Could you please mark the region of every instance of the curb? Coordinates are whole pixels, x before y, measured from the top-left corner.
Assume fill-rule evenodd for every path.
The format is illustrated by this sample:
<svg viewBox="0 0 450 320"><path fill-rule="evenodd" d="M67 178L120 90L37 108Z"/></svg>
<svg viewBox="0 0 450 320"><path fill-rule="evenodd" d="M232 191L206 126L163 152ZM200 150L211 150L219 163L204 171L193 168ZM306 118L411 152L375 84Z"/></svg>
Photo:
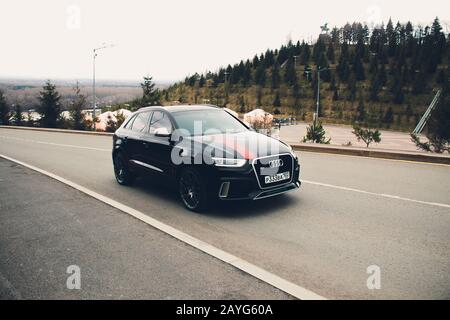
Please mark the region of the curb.
<svg viewBox="0 0 450 320"><path fill-rule="evenodd" d="M450 157L448 156L407 152L390 151L369 149L345 147L326 146L314 144L290 144L293 149L297 151L303 151L323 153L357 156L387 159L413 161L418 162L433 163L450 165Z"/></svg>
<svg viewBox="0 0 450 320"><path fill-rule="evenodd" d="M92 131L76 130L64 129L44 128L34 127L14 126L10 126L0 125L0 128L7 129L25 130L36 131L50 132L63 133L75 134L94 135L107 136L111 136L114 134L109 132Z"/></svg>
<svg viewBox="0 0 450 320"><path fill-rule="evenodd" d="M323 153L366 157L410 161L443 164L450 165L450 157L441 155L427 154L409 152L389 151L350 147L335 146L315 144L308 144L290 144L295 151L303 151ZM105 132L87 131L63 129L42 128L34 127L6 126L0 124L0 128L21 130L25 130L49 132L90 135L107 136L112 136L114 133Z"/></svg>

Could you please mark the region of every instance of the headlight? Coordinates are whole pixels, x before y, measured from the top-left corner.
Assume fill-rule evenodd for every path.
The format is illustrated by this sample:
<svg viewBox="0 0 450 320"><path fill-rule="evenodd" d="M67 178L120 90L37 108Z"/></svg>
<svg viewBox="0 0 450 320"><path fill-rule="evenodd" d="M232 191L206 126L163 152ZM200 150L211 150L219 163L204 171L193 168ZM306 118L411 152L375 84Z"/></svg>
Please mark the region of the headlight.
<svg viewBox="0 0 450 320"><path fill-rule="evenodd" d="M244 166L247 161L246 159L240 159L226 158L212 157L212 161L213 160L215 165L219 167L240 167Z"/></svg>
<svg viewBox="0 0 450 320"><path fill-rule="evenodd" d="M292 155L294 159L298 159L297 153L296 155L292 147L288 144L287 145L289 149L290 154Z"/></svg>

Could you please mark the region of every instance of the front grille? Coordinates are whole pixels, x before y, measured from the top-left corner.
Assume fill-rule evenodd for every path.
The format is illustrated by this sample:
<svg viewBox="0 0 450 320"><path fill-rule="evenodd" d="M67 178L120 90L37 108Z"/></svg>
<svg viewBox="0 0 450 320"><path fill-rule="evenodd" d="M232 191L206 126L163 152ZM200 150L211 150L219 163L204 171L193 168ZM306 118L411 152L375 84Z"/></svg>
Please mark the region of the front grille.
<svg viewBox="0 0 450 320"><path fill-rule="evenodd" d="M293 178L293 169L294 161L293 157L289 154L283 154L279 155L258 158L253 161L253 167L259 186L263 189L269 188L286 184L291 182ZM290 177L287 179L279 181L266 184L265 179L266 176L273 176L285 172L289 172ZM271 167L271 163L280 166Z"/></svg>

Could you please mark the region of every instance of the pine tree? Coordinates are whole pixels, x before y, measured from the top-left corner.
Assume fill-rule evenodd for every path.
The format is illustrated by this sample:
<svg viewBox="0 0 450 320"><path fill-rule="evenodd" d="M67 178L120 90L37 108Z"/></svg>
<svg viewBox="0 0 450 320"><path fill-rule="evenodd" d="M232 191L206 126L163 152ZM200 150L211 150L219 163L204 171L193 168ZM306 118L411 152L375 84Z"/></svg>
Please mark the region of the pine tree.
<svg viewBox="0 0 450 320"><path fill-rule="evenodd" d="M200 77L199 82L199 86L200 88L204 87L204 86L206 82L204 75L202 74Z"/></svg>
<svg viewBox="0 0 450 320"><path fill-rule="evenodd" d="M272 104L275 107L280 107L281 105L280 96L278 90L275 95L275 97Z"/></svg>
<svg viewBox="0 0 450 320"><path fill-rule="evenodd" d="M316 43L313 48L313 55L312 53L313 60L316 64L317 66L320 62L319 60L321 56L325 51L325 44L320 35Z"/></svg>
<svg viewBox="0 0 450 320"><path fill-rule="evenodd" d="M360 57L355 56L355 60L353 64L353 72L355 73L356 79L357 81L361 81L365 80L365 73L364 68Z"/></svg>
<svg viewBox="0 0 450 320"><path fill-rule="evenodd" d="M244 68L242 76L242 84L245 88L246 87L251 83L252 77L252 73L251 64L249 60L247 60L244 66Z"/></svg>
<svg viewBox="0 0 450 320"><path fill-rule="evenodd" d="M330 63L333 64L335 63L335 57L334 48L332 42L331 42L328 47L327 52L327 58Z"/></svg>
<svg viewBox="0 0 450 320"><path fill-rule="evenodd" d="M262 106L262 90L260 86L257 86L256 93L256 107L258 107Z"/></svg>
<svg viewBox="0 0 450 320"><path fill-rule="evenodd" d="M260 85L258 86L264 87L266 82L266 74L265 70L264 65L260 64L256 69L255 74L255 84Z"/></svg>
<svg viewBox="0 0 450 320"><path fill-rule="evenodd" d="M10 110L9 106L7 103L6 99L2 90L0 90L0 125L7 125L9 124Z"/></svg>
<svg viewBox="0 0 450 320"><path fill-rule="evenodd" d="M336 78L334 73L331 73L330 80L329 89L330 91L334 91L336 88Z"/></svg>
<svg viewBox="0 0 450 320"><path fill-rule="evenodd" d="M393 102L396 104L402 104L404 101L404 94L401 82L399 81L396 85L394 91Z"/></svg>
<svg viewBox="0 0 450 320"><path fill-rule="evenodd" d="M349 78L350 74L350 70L347 58L346 59L345 55L341 55L339 62L336 68L339 78L342 82L346 82Z"/></svg>
<svg viewBox="0 0 450 320"><path fill-rule="evenodd" d="M310 52L310 48L308 44L304 42L302 42L302 46L301 44L302 50L300 56L300 63L305 66L309 64L310 57L311 53Z"/></svg>
<svg viewBox="0 0 450 320"><path fill-rule="evenodd" d="M384 64L381 64L378 74L379 83L381 87L384 87L386 85L387 81L386 69Z"/></svg>
<svg viewBox="0 0 450 320"><path fill-rule="evenodd" d="M74 88L75 99L73 100L69 111L71 120L71 127L76 130L85 130L87 126L85 120L84 116L83 111L86 105L86 96L82 94L78 81Z"/></svg>
<svg viewBox="0 0 450 320"><path fill-rule="evenodd" d="M22 108L20 104L16 104L14 107L14 110L12 116L12 121L15 126L22 126L24 121L24 118L22 114Z"/></svg>
<svg viewBox="0 0 450 320"><path fill-rule="evenodd" d="M279 66L277 62L275 62L271 70L271 88L274 89L279 87L280 83L280 77Z"/></svg>
<svg viewBox="0 0 450 320"><path fill-rule="evenodd" d="M378 101L378 96L380 92L381 88L380 78L378 73L375 73L372 77L370 84L369 93L369 97L371 101Z"/></svg>
<svg viewBox="0 0 450 320"><path fill-rule="evenodd" d="M367 114L366 111L363 97L361 95L357 109L356 120L358 122L362 123L366 121Z"/></svg>
<svg viewBox="0 0 450 320"><path fill-rule="evenodd" d="M255 68L256 69L259 65L260 62L258 57L259 56L255 55L252 61L252 65L254 69Z"/></svg>
<svg viewBox="0 0 450 320"><path fill-rule="evenodd" d="M379 66L378 64L378 60L376 56L373 56L370 60L369 69L370 70L368 70L370 74L375 74L378 70Z"/></svg>
<svg viewBox="0 0 450 320"><path fill-rule="evenodd" d="M349 93L348 96L349 100L354 101L356 98L357 88L356 83L356 79L353 73L351 75L349 78L347 88Z"/></svg>
<svg viewBox="0 0 450 320"><path fill-rule="evenodd" d="M334 101L338 101L339 99L339 93L337 89L338 88L334 89L333 97L332 100Z"/></svg>
<svg viewBox="0 0 450 320"><path fill-rule="evenodd" d="M41 116L40 122L43 127L51 128L55 128L59 124L60 118L60 96L56 89L55 85L54 85L48 80L43 87L43 91L40 91L39 99L40 103L37 107L37 111Z"/></svg>
<svg viewBox="0 0 450 320"><path fill-rule="evenodd" d="M389 107L386 113L385 113L383 121L388 125L388 127L392 124L394 117L394 115L392 107Z"/></svg>
<svg viewBox="0 0 450 320"><path fill-rule="evenodd" d="M415 75L412 88L412 92L415 96L424 92L426 88L426 76L425 72L421 71L417 71Z"/></svg>
<svg viewBox="0 0 450 320"><path fill-rule="evenodd" d="M337 45L341 42L341 33L339 28L335 27L334 26L331 32L331 40L332 44Z"/></svg>
<svg viewBox="0 0 450 320"><path fill-rule="evenodd" d="M141 87L143 91L142 102L143 105L160 105L160 92L157 88L156 89L151 76L146 76L143 78L145 82L141 83ZM198 78L198 74L196 73L195 75L191 77L190 84L192 86L194 86L197 78Z"/></svg>
<svg viewBox="0 0 450 320"><path fill-rule="evenodd" d="M292 86L296 83L297 83L297 77L295 68L294 63L292 58L289 58L285 66L285 69L284 80L287 85Z"/></svg>
<svg viewBox="0 0 450 320"><path fill-rule="evenodd" d="M244 65L242 60L238 65L235 65L232 69L230 77L230 81L233 85L238 83L242 77L244 70Z"/></svg>
<svg viewBox="0 0 450 320"><path fill-rule="evenodd" d="M386 27L386 32L388 48L388 53L390 57L394 56L395 55L396 47L396 40L397 36L393 26L392 20L390 18Z"/></svg>
<svg viewBox="0 0 450 320"><path fill-rule="evenodd" d="M326 134L325 130L323 128L321 121L313 121L307 128L307 132L306 136L303 137L303 142L312 141L310 142L324 144L328 144L331 142L331 138L326 139L325 133Z"/></svg>

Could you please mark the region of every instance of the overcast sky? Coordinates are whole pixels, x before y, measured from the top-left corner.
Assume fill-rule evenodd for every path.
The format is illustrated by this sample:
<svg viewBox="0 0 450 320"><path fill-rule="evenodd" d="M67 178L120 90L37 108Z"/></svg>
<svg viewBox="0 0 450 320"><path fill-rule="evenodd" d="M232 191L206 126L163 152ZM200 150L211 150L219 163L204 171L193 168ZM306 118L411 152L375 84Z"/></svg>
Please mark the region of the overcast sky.
<svg viewBox="0 0 450 320"><path fill-rule="evenodd" d="M378 23L389 19L428 24L438 15L445 29L450 30L450 1L440 0L415 1L373 0L330 1L250 0L151 0L126 0L120 1L106 0L1 0L0 15L0 77L51 78L92 78L92 49L104 43L114 43L115 47L100 51L97 60L97 77L101 79L115 79L134 80L151 73L157 81L178 80L191 73L217 69L220 65L237 62L243 58L248 58L269 48L277 48L291 37L293 41L310 39L320 33L320 26L327 21L331 27L355 21Z"/></svg>

